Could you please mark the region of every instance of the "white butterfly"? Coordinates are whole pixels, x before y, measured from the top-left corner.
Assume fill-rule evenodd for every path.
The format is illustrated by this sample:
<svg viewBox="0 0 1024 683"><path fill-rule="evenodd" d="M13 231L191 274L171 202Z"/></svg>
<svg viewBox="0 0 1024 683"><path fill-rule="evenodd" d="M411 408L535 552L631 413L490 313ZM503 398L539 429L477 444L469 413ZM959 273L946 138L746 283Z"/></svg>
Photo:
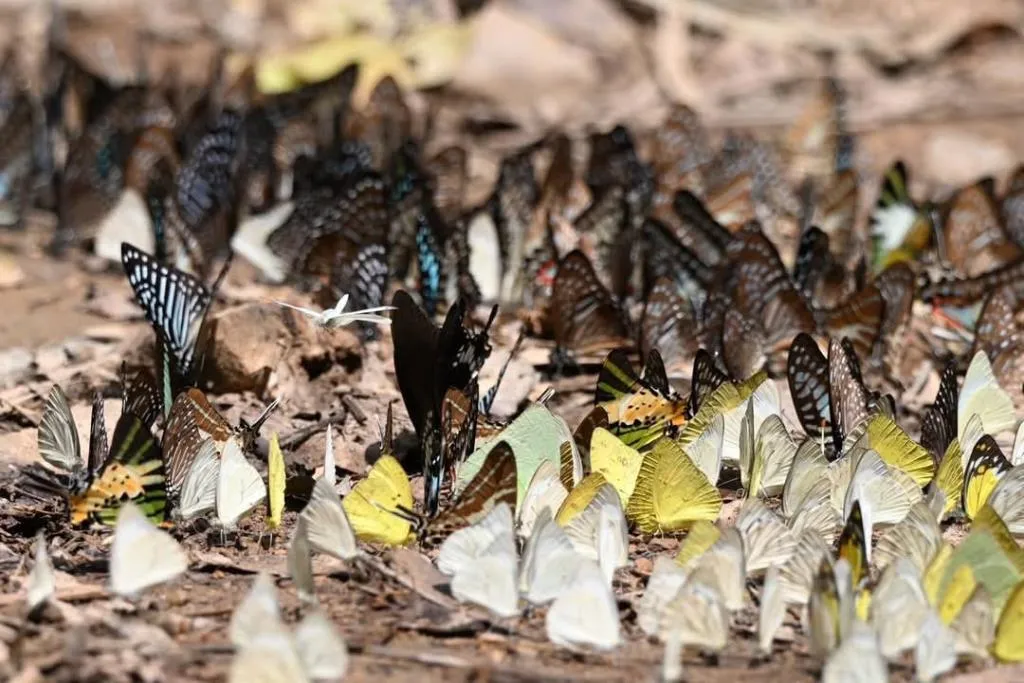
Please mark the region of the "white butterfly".
<svg viewBox="0 0 1024 683"><path fill-rule="evenodd" d="M286 628L282 620L273 579L268 573L262 572L257 576L248 592L233 612L229 625L229 639L234 646L240 649L251 648L261 636L269 632L286 633Z"/></svg>
<svg viewBox="0 0 1024 683"><path fill-rule="evenodd" d="M265 277L272 282L279 283L284 281L288 272L288 265L266 246L267 237L275 230L290 216L294 208L293 202L285 202L262 214L251 217L241 223L231 241L231 248L260 270Z"/></svg>
<svg viewBox="0 0 1024 683"><path fill-rule="evenodd" d="M342 504L341 498L325 475L316 481L310 500L300 514L300 520L304 523L310 548L345 561L358 555L355 535Z"/></svg>
<svg viewBox="0 0 1024 683"><path fill-rule="evenodd" d="M950 628L945 625L936 611L932 608L923 622L915 653L915 669L917 680L922 682L931 681L953 669L957 662L956 645L956 635Z"/></svg>
<svg viewBox="0 0 1024 683"><path fill-rule="evenodd" d="M533 526L533 532L527 541L519 574L519 588L529 603L536 605L542 605L552 601L571 587L579 568L586 562L586 558L576 551L566 532L554 521L550 510L543 509Z"/></svg>
<svg viewBox="0 0 1024 683"><path fill-rule="evenodd" d="M891 660L897 659L904 651L914 649L920 637L920 628L930 609L916 566L908 558L900 557L886 567L873 594L871 613L871 623L879 634L881 654Z"/></svg>
<svg viewBox="0 0 1024 683"><path fill-rule="evenodd" d="M783 563L792 555L796 545L796 536L782 521L776 514L757 498L748 498L743 504L735 525L743 540L743 546L746 562L745 572L750 575Z"/></svg>
<svg viewBox="0 0 1024 683"><path fill-rule="evenodd" d="M220 467L220 457L215 439L210 438L203 442L183 481L177 505L174 510L174 517L180 521L186 521L216 508L218 482Z"/></svg>
<svg viewBox="0 0 1024 683"><path fill-rule="evenodd" d="M349 299L349 294L343 294L336 305L321 312L278 301L274 302L280 305L298 311L313 321L317 326L327 329L338 329L354 322L364 322L390 325L391 319L378 313L383 311L394 310L394 306L381 306L347 312L343 312Z"/></svg>
<svg viewBox="0 0 1024 683"><path fill-rule="evenodd" d="M780 565L774 564L768 568L765 576L760 598L760 604L758 628L759 645L762 652L766 654L771 653L775 634L784 621L786 610L786 605L780 579Z"/></svg>
<svg viewBox="0 0 1024 683"><path fill-rule="evenodd" d="M26 601L30 612L50 599L55 593L56 584L53 566L47 551L45 537L41 531L37 537L34 550L35 561L28 578L27 585Z"/></svg>
<svg viewBox="0 0 1024 683"><path fill-rule="evenodd" d="M451 593L460 601L479 605L502 617L518 615L517 561L515 539L511 511L507 504L501 503L493 508L485 517L475 524L455 532L446 539L440 550L437 561L438 566L441 571L452 575Z"/></svg>
<svg viewBox="0 0 1024 683"><path fill-rule="evenodd" d="M237 439L231 438L227 442L221 455L216 498L217 517L221 524L229 528L233 527L239 519L266 498L267 492L266 485L256 468L248 462Z"/></svg>
<svg viewBox="0 0 1024 683"><path fill-rule="evenodd" d="M888 668L879 650L878 639L873 629L863 622L855 621L851 632L829 656L822 673L822 683L875 683L888 680Z"/></svg>
<svg viewBox="0 0 1024 683"><path fill-rule="evenodd" d="M332 425L328 424L326 429L325 442L325 453L322 478L326 480L329 485L333 488L336 478L336 462L334 452Z"/></svg>
<svg viewBox="0 0 1024 683"><path fill-rule="evenodd" d="M565 531L577 552L589 559L598 561L610 585L615 570L627 564L628 534L619 494L611 484L605 483L598 490L589 504L566 524Z"/></svg>
<svg viewBox="0 0 1024 683"><path fill-rule="evenodd" d="M327 680L337 681L343 678L347 671L349 663L349 657L346 643L333 624L321 610L312 610L296 627L294 642L299 658L306 673L310 678L318 681Z"/></svg>
<svg viewBox="0 0 1024 683"><path fill-rule="evenodd" d="M602 571L595 561L586 560L577 572L571 587L560 595L549 608L545 621L545 626L548 639L558 645L572 648L586 645L599 650L615 649L621 642L618 608L614 597Z"/></svg>
<svg viewBox="0 0 1024 683"><path fill-rule="evenodd" d="M667 606L680 590L685 582L689 572L678 564L674 559L664 555L660 555L655 559L653 568L644 593L637 605L637 623L646 634L651 636L658 635L660 631L660 626Z"/></svg>
<svg viewBox="0 0 1024 683"><path fill-rule="evenodd" d="M133 503L127 502L120 508L110 553L109 565L111 589L115 594L126 597L133 597L148 587L171 580L183 573L188 567L187 555L178 542L166 532L154 526Z"/></svg>
<svg viewBox="0 0 1024 683"><path fill-rule="evenodd" d="M304 603L312 603L316 601L315 589L312 566L310 544L307 533L306 520L300 516L295 528L294 534L288 548L288 561L289 573L295 586L299 599Z"/></svg>
<svg viewBox="0 0 1024 683"><path fill-rule="evenodd" d="M719 651L726 645L729 625L729 614L721 594L716 587L695 576L696 571L684 583L678 592L664 608L659 633L661 639L678 638L683 646L690 645L712 651Z"/></svg>
<svg viewBox="0 0 1024 683"><path fill-rule="evenodd" d="M545 460L538 467L532 478L520 505L517 509L519 534L527 538L531 537L543 511L547 509L550 518L555 515L569 493L560 480L558 469L551 461Z"/></svg>

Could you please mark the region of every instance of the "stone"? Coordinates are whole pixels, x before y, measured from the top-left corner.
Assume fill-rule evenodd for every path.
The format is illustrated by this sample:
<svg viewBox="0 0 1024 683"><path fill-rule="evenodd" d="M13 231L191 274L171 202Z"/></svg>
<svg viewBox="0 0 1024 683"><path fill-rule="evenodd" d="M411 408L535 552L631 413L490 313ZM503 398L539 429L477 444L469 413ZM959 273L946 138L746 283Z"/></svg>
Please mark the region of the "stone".
<svg viewBox="0 0 1024 683"><path fill-rule="evenodd" d="M32 365L34 360L34 355L28 349L20 347L0 351L0 388L9 388L28 379L33 373Z"/></svg>
<svg viewBox="0 0 1024 683"><path fill-rule="evenodd" d="M206 362L210 364L209 371L213 392L220 393L252 391L262 396L273 373L288 351L293 334L292 329L286 322L279 307L272 304L257 303L243 305L220 312L210 320L210 344Z"/></svg>

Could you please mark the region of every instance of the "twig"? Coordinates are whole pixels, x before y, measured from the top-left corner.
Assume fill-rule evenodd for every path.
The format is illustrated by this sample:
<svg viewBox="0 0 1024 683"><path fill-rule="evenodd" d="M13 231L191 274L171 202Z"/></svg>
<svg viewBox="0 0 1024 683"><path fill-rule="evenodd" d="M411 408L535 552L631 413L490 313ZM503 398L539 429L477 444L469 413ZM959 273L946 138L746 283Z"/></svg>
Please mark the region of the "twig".
<svg viewBox="0 0 1024 683"><path fill-rule="evenodd" d="M349 413L353 416L360 425L364 425L367 421L367 417L365 413L353 399L351 394L344 394L341 398L342 404L347 408Z"/></svg>
<svg viewBox="0 0 1024 683"><path fill-rule="evenodd" d="M296 447L318 432L326 429L329 424L334 424L339 425L343 424L349 412L347 403L344 410L332 413L312 424L297 429L279 440L279 444L283 451Z"/></svg>

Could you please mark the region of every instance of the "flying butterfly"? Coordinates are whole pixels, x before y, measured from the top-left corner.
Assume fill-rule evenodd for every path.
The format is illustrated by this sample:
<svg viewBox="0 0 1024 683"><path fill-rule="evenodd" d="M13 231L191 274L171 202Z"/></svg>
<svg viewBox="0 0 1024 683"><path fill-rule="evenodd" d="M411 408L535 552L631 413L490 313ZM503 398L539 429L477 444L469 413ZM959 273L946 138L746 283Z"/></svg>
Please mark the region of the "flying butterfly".
<svg viewBox="0 0 1024 683"><path fill-rule="evenodd" d="M379 244L369 244L359 249L353 258L337 261L331 273L330 286L324 289L334 299L345 293L349 295L353 310L362 310L382 307L385 298L389 275L386 248ZM377 339L379 332L377 325L367 322L357 323L361 337L366 340Z"/></svg>

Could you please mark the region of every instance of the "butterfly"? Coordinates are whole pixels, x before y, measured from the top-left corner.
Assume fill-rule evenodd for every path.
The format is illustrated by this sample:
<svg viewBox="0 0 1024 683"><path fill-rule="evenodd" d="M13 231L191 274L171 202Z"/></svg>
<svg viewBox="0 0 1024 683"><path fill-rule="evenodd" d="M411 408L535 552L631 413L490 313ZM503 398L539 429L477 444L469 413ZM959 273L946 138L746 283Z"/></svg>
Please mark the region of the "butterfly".
<svg viewBox="0 0 1024 683"><path fill-rule="evenodd" d="M964 511L969 519L974 519L988 500L999 481L1011 469L1011 465L993 438L986 433L976 443L965 468L962 496Z"/></svg>
<svg viewBox="0 0 1024 683"><path fill-rule="evenodd" d="M559 347L579 354L583 354L621 346L629 346L630 334L624 314L610 294L599 281L592 265L583 253L577 250L570 253L560 261L552 289L552 295L548 307L548 318L552 326L556 343Z"/></svg>
<svg viewBox="0 0 1024 683"><path fill-rule="evenodd" d="M102 396L97 394L93 402L88 458L83 460L79 436L66 396L59 385L54 385L48 396L38 430L38 446L40 456L47 464L56 469L61 479L60 488L73 495L82 494L107 457L107 436L104 419Z"/></svg>
<svg viewBox="0 0 1024 683"><path fill-rule="evenodd" d="M596 405L604 409L608 419L608 429L627 445L641 450L645 449L665 435L673 437L686 422L686 400L674 392L666 391L666 387L658 387L636 375L624 351L616 350L611 352L603 363L598 378L595 400Z"/></svg>
<svg viewBox="0 0 1024 683"><path fill-rule="evenodd" d="M421 538L435 538L457 529L478 523L496 507L504 503L511 510L515 509L518 492L517 461L512 448L505 440L499 440L497 444L489 450L479 470L470 478L462 478L462 483L453 500L435 516L421 525L419 532Z"/></svg>
<svg viewBox="0 0 1024 683"><path fill-rule="evenodd" d="M349 294L343 294L335 305L324 310L319 311L282 302L274 302L284 307L297 311L310 320L319 327L326 329L338 329L352 323L357 322L380 324L390 324L390 318L379 314L383 311L394 310L389 306L379 306L371 308L345 311L349 300Z"/></svg>
<svg viewBox="0 0 1024 683"><path fill-rule="evenodd" d="M838 557L846 560L850 565L852 584L855 588L860 585L862 580L867 576L870 559L868 534L870 533L870 527L865 524L860 500L856 500L851 509L839 540Z"/></svg>
<svg viewBox="0 0 1024 683"><path fill-rule="evenodd" d="M476 333L464 325L465 307L458 301L450 307L442 326L439 330L405 290L398 290L393 298L392 332L395 344L395 374L410 418L421 440L428 425L426 419L429 412L440 417L442 399L448 388L454 387L465 392L475 383L480 370L490 353L489 330L497 311L495 307L486 326ZM431 363L423 363L422 358L431 358Z"/></svg>
<svg viewBox="0 0 1024 683"><path fill-rule="evenodd" d="M693 304L669 279L661 278L655 282L645 303L640 323L640 351L646 355L657 349L663 358L668 374L674 376L681 374L690 366L690 361L698 351L699 345L695 331L698 324Z"/></svg>
<svg viewBox="0 0 1024 683"><path fill-rule="evenodd" d="M1002 662L1021 661L1024 657L1024 649L1021 645L1024 640L1024 582L1020 582L1014 589L1004 605L996 625L994 641L992 645L992 653Z"/></svg>
<svg viewBox="0 0 1024 683"><path fill-rule="evenodd" d="M655 128L649 147L652 154L651 162L654 173L658 181L659 192L671 196L676 191L685 187L699 191L700 169L712 160L713 153L708 143L709 137L696 112L685 105L677 103L671 106L662 125Z"/></svg>
<svg viewBox="0 0 1024 683"><path fill-rule="evenodd" d="M379 244L370 244L360 248L353 258L336 262L330 276L330 285L325 290L333 296L347 293L354 308L362 310L382 307L386 294L389 276L386 247ZM356 325L362 338L369 340L377 338L378 330L375 324L360 322Z"/></svg>
<svg viewBox="0 0 1024 683"><path fill-rule="evenodd" d="M1005 193L1000 203L1000 214L1007 233L1013 241L1019 245L1024 245L1024 200L1024 167L1019 166L1014 170Z"/></svg>
<svg viewBox="0 0 1024 683"><path fill-rule="evenodd" d="M901 260L915 260L931 243L933 236L933 224L927 207L919 206L909 195L909 178L907 169L903 161L896 161L885 174L876 204L870 219L870 230L872 245L872 264L876 271Z"/></svg>
<svg viewBox="0 0 1024 683"><path fill-rule="evenodd" d="M969 278L976 277L1018 261L1024 256L1022 248L1010 240L1004 229L990 183L984 180L959 190L947 203L942 211L941 232L944 258L958 275Z"/></svg>
<svg viewBox="0 0 1024 683"><path fill-rule="evenodd" d="M294 199L295 207L285 222L268 236L266 243L271 252L285 264L289 272L317 276L329 276L339 256L339 251L354 256L355 249L368 244L384 244L387 236L389 213L386 182L378 173L370 171L351 175L343 184L318 187Z"/></svg>
<svg viewBox="0 0 1024 683"><path fill-rule="evenodd" d="M672 280L677 287L692 303L695 310L700 310L715 278L715 271L699 256L681 243L665 224L657 220L649 219L643 224L642 235L644 243L644 283L643 290L649 297L654 282L662 278Z"/></svg>
<svg viewBox="0 0 1024 683"><path fill-rule="evenodd" d="M459 601L479 605L502 618L518 614L518 592L516 570L517 561L516 547L511 510L507 503L499 503L477 522L471 526L455 531L443 543L437 558L438 569L451 576L451 593Z"/></svg>
<svg viewBox="0 0 1024 683"><path fill-rule="evenodd" d="M209 401L200 389L192 387L177 395L171 408L164 433L164 450L167 467L167 489L174 496L178 492L204 441L211 438L217 443L218 454L222 454L229 442L236 440L242 452L250 450L260 429L277 405L277 400L267 406L252 424L242 420L237 428L231 425Z"/></svg>
<svg viewBox="0 0 1024 683"><path fill-rule="evenodd" d="M244 118L241 113L232 109L224 109L214 119L184 157L175 180L174 203L175 212L182 222L183 231L194 237L199 246L199 260L203 263L225 251L234 228L234 218L240 196L237 180L238 168L242 146Z"/></svg>
<svg viewBox="0 0 1024 683"><path fill-rule="evenodd" d="M502 160L497 180L487 204L496 230L497 248L500 258L502 283L501 288L501 301L517 301L522 298L526 285L532 278L533 272L523 272L528 263L533 263L535 252L543 252L545 235L533 229L534 212L540 199L540 192L534 174L531 150L527 149L508 156Z"/></svg>
<svg viewBox="0 0 1024 683"><path fill-rule="evenodd" d="M171 391L191 381L194 376L197 347L206 314L212 301L212 292L201 282L192 276L174 268L160 264L156 260L128 243L122 243L121 252L122 265L137 301L169 357L162 361L169 366L164 368L164 385L169 384ZM165 385L164 410L169 410L171 398Z"/></svg>
<svg viewBox="0 0 1024 683"><path fill-rule="evenodd" d="M627 517L644 533L656 533L683 529L701 519L713 520L717 518L722 502L719 492L683 450L670 439L662 438L645 454L633 493L626 508Z"/></svg>
<svg viewBox="0 0 1024 683"><path fill-rule="evenodd" d="M412 492L408 478L399 462L390 453L385 453L372 466L365 479L361 480L342 501L343 508L357 538L364 541L389 545L402 545L412 539L411 523L400 514L401 510L412 510Z"/></svg>
<svg viewBox="0 0 1024 683"><path fill-rule="evenodd" d="M344 123L344 137L348 139L357 139L367 141L373 153L374 165L378 168L386 168L404 142L412 137L412 116L399 85L391 75L381 79L373 89L366 104L361 108L352 110Z"/></svg>
<svg viewBox="0 0 1024 683"><path fill-rule="evenodd" d="M107 525L113 525L124 503L130 501L138 504L143 514L160 523L165 518L166 502L164 465L159 445L148 428L140 419L128 412L122 412L110 442L109 455L90 480L88 486L83 492L70 495L69 504L71 523L76 526L92 521Z"/></svg>
<svg viewBox="0 0 1024 683"><path fill-rule="evenodd" d="M847 340L841 342L834 338L830 339L828 359L823 355L812 337L803 333L795 337L790 347L787 369L787 379L800 423L813 440L826 440L831 436L833 453L838 454L842 452L846 435L868 416L870 396L862 381L857 355Z"/></svg>
<svg viewBox="0 0 1024 683"><path fill-rule="evenodd" d="M145 512L129 501L122 506L118 515L110 551L109 569L111 590L117 595L127 597L137 597L142 591L155 585L171 581L186 571L188 567L188 556L179 543L167 532L154 526Z"/></svg>
<svg viewBox="0 0 1024 683"><path fill-rule="evenodd" d="M631 256L632 232L626 222L629 216L625 196L625 189L619 185L613 185L597 191L592 202L575 220L574 227L579 239L579 247L596 266L596 270L604 284L620 299L627 293L632 265Z"/></svg>
<svg viewBox="0 0 1024 683"><path fill-rule="evenodd" d="M545 618L545 628L548 639L558 645L571 648L585 646L598 650L613 650L621 644L621 637L618 610L614 595L599 566L591 561L582 564L568 589L556 598L549 609Z"/></svg>
<svg viewBox="0 0 1024 683"><path fill-rule="evenodd" d="M1020 259L970 278L944 278L934 283L926 274L921 291L921 299L927 303L937 303L947 306L968 306L983 299L991 292L999 287L1008 286L1019 287L1019 283L1024 277L1024 259Z"/></svg>
<svg viewBox="0 0 1024 683"><path fill-rule="evenodd" d="M429 429L420 445L424 453L424 476L425 484L424 505L429 515L436 514L441 496L446 482L450 484L454 482L456 467L468 457L474 448L478 413L478 403L474 384L469 397L453 386L447 390L441 404L440 414L436 417L432 414L428 414Z"/></svg>
<svg viewBox="0 0 1024 683"><path fill-rule="evenodd" d="M432 171L434 179L433 200L444 221L451 222L461 215L463 208L463 202L468 181L467 154L463 148L458 146L449 146L440 151L429 161L428 166Z"/></svg>

